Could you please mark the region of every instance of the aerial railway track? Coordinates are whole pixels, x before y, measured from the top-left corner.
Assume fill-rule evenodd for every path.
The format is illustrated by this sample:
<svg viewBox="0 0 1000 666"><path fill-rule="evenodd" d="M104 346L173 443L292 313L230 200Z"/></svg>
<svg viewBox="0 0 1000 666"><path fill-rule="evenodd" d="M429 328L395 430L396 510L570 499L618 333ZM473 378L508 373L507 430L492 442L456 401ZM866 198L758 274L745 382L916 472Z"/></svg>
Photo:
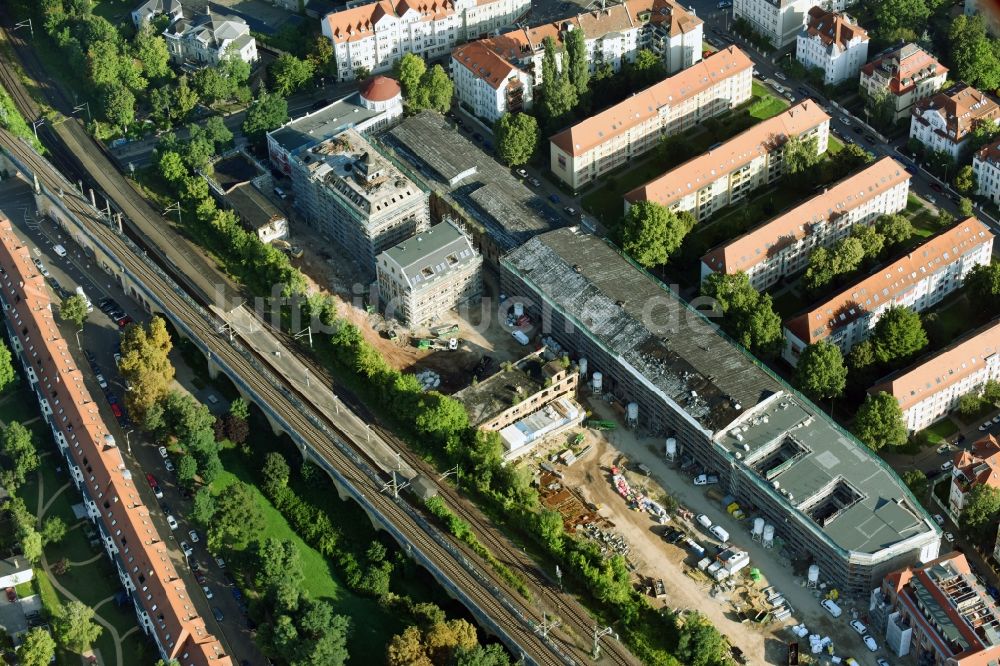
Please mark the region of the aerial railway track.
<svg viewBox="0 0 1000 666"><path fill-rule="evenodd" d="M52 127L39 127L54 160L62 171L104 194L123 215L123 231L203 307L225 300L226 304L238 303L239 290L186 241L180 238L113 166L100 149L75 119L69 118ZM526 578L532 593L531 603L525 607L499 576L487 567L478 573L486 579L477 583L482 589L506 590L510 609L494 614L486 603L480 608L500 622L506 616L518 615L517 632L505 622L502 627L526 650L532 644L543 651L536 659L538 663L571 663L585 658L596 623L574 597L557 590L531 559L453 487L441 482L436 487L452 509L473 527L482 542L503 562ZM280 411L287 424L309 442L319 456L343 474L362 462L369 473L344 479L362 489L382 486L362 443L355 442L319 409L309 408L310 397L300 391L272 366L271 381L256 381L253 390L266 388L268 393L257 393L271 405L294 406ZM126 242L105 225L86 200L56 174L51 174L50 192L65 191L64 203L72 202L75 211L112 249L121 262L144 268L143 283L153 273ZM300 357L345 403L371 423L374 434L390 444L412 468L433 479L437 473L374 417L314 359L305 354ZM0 63L0 79L28 118L37 117L40 110L8 63ZM604 638L601 653L605 662L626 665L640 663L620 643ZM42 173L49 168L32 151L5 132L2 143ZM163 304L178 316L192 305L178 296L159 275L164 286L157 294L171 299ZM543 620L541 608L562 622L546 639L536 635L535 626ZM221 341L215 328L199 316L194 318L202 323L195 334L207 344ZM255 351L253 339L244 336L244 350L260 364L271 365L274 360ZM228 355L245 363L232 368L242 378L260 374L241 354ZM479 559L463 545L449 538L448 545L471 563ZM450 577L454 568L464 571L453 556L435 560ZM330 444L330 439L350 443L355 460L344 460L345 452ZM298 342L282 332L272 330L288 348L298 347ZM414 545L422 550L428 539L426 531L419 531L422 540ZM498 612L505 608L488 593ZM231 345L215 344L218 348L233 352ZM321 437L315 437L317 428L328 431ZM399 514L382 513L390 521ZM402 509L394 500L388 502L393 508Z"/></svg>

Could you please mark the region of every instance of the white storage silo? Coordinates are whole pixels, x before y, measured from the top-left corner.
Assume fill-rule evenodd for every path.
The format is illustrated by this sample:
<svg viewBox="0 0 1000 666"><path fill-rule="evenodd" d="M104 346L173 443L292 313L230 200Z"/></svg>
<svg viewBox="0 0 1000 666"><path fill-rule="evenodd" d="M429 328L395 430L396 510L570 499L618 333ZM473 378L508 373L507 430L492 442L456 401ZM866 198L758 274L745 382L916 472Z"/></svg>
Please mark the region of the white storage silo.
<svg viewBox="0 0 1000 666"><path fill-rule="evenodd" d="M666 457L670 460L676 459L677 449L677 442L675 438L671 437L666 439L665 445L666 447Z"/></svg>
<svg viewBox="0 0 1000 666"><path fill-rule="evenodd" d="M773 541L775 529L773 525L767 523L763 530L763 544L765 548L771 548L773 545Z"/></svg>
<svg viewBox="0 0 1000 666"><path fill-rule="evenodd" d="M603 378L601 372L594 372L592 378L592 389L595 394L602 394L602 382Z"/></svg>

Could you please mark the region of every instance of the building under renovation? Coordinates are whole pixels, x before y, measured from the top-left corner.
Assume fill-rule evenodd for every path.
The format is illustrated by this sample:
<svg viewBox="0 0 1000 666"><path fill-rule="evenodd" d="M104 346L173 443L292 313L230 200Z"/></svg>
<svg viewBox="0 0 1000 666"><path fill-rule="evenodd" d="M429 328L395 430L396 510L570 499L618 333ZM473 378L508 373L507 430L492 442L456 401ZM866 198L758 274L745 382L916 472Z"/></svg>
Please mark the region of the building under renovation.
<svg viewBox="0 0 1000 666"><path fill-rule="evenodd" d="M534 238L501 259L501 291L522 302L532 318L563 347L586 359L594 390L638 406L637 421L642 429L668 438L678 457L690 456L708 472L717 474L726 491L735 496L748 515L762 517L764 537L795 559L819 565L822 575L844 594L865 598L889 571L935 558L939 552L941 532L891 469L855 439L719 332L718 328L600 238L562 228Z"/></svg>

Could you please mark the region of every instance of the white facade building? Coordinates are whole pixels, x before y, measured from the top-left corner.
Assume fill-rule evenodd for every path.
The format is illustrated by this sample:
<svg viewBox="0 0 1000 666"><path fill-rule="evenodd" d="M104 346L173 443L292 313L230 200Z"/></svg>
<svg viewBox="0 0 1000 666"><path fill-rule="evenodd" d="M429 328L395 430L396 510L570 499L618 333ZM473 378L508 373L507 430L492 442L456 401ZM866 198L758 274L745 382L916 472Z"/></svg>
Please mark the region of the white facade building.
<svg viewBox="0 0 1000 666"><path fill-rule="evenodd" d="M168 16L170 21L173 22L183 17L183 9L180 0L146 0L131 12L132 22L137 30L145 23L161 16Z"/></svg>
<svg viewBox="0 0 1000 666"><path fill-rule="evenodd" d="M676 211L690 212L698 221L704 220L723 208L740 202L757 188L775 181L783 176L783 140L779 141L775 137L816 137L818 155L827 151L830 118L814 100L805 100L782 113L756 125L717 147L680 165L657 178L625 194L625 211L632 204L642 201L653 201Z"/></svg>
<svg viewBox="0 0 1000 666"><path fill-rule="evenodd" d="M886 158L845 179L798 206L726 244L716 247L701 258L701 280L716 272L731 274L746 272L753 287L762 292L783 277L796 274L806 268L810 254L816 247L828 247L848 235L853 227L859 224L872 225L880 215L899 212L906 207L911 175L891 157Z"/></svg>
<svg viewBox="0 0 1000 666"><path fill-rule="evenodd" d="M512 24L530 9L530 0L494 0L477 4L476 0L382 0L377 2L326 14L321 23L322 34L332 41L338 76L341 81L353 79L359 70L375 73L389 70L408 52L428 60L447 54L458 43L481 36Z"/></svg>
<svg viewBox="0 0 1000 666"><path fill-rule="evenodd" d="M226 16L210 10L205 14L197 15L190 19L182 17L172 23L163 33L171 58L175 63L192 62L199 65L210 66L218 65L230 51L244 62L253 63L259 60L255 40L251 35L249 26L241 17Z"/></svg>
<svg viewBox="0 0 1000 666"><path fill-rule="evenodd" d="M492 124L505 113L514 113L531 108L533 88L531 75L515 67L492 51L480 40L457 48L452 54L451 71L456 98L470 106L476 116Z"/></svg>
<svg viewBox="0 0 1000 666"><path fill-rule="evenodd" d="M1000 323L996 322L974 332L928 359L923 360L881 381L868 391L873 394L882 391L893 395L899 403L907 427L910 432L922 430L943 418L957 407L962 395L979 393L987 381L1000 379Z"/></svg>
<svg viewBox="0 0 1000 666"><path fill-rule="evenodd" d="M813 7L809 10L807 22L797 39L796 52L796 59L807 68L818 68L823 72L825 85L837 85L846 80L856 78L861 68L867 62L869 38L867 32L846 15L828 11L818 7Z"/></svg>
<svg viewBox="0 0 1000 666"><path fill-rule="evenodd" d="M779 49L795 42L806 20L807 13L816 0L734 0L733 10L734 17L746 20L755 32L768 39L774 48Z"/></svg>
<svg viewBox="0 0 1000 666"><path fill-rule="evenodd" d="M971 216L912 250L908 255L855 284L807 312L786 321L784 325L785 347L782 358L794 366L807 345L824 340L839 347L845 355L858 343L867 338L883 313L892 305L902 306L920 312L940 302L944 297L960 287L965 276L974 266L989 264L994 237L986 225Z"/></svg>
<svg viewBox="0 0 1000 666"><path fill-rule="evenodd" d="M973 158L973 171L976 178L978 196L986 196L995 203L1000 202L1000 140L984 147L977 151Z"/></svg>
<svg viewBox="0 0 1000 666"><path fill-rule="evenodd" d="M960 84L946 91L938 93L920 102L914 107L910 125L910 138L915 139L922 143L927 151L938 151L947 153L957 162L962 155L970 137L978 124L988 122L996 124L1000 118L1000 107L994 99L974 88L965 84Z"/></svg>
<svg viewBox="0 0 1000 666"><path fill-rule="evenodd" d="M859 79L860 90L864 96L869 97L882 92L888 93L893 102L895 122L909 117L914 104L932 95L944 85L947 77L948 69L939 63L935 58L915 44L910 43L883 53L876 59L862 67Z"/></svg>

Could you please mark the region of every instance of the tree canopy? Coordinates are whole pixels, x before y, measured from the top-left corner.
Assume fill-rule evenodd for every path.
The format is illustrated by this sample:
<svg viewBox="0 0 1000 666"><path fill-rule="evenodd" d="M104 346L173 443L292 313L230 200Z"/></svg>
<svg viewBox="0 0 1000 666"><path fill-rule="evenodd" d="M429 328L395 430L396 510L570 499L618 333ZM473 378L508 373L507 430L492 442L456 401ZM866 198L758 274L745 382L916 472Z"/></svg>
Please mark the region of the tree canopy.
<svg viewBox="0 0 1000 666"><path fill-rule="evenodd" d="M1000 513L1000 489L986 484L977 484L972 489L962 509L959 522L963 529L968 533L979 536L995 533L996 518Z"/></svg>
<svg viewBox="0 0 1000 666"><path fill-rule="evenodd" d="M807 346L801 355L796 366L795 383L800 389L813 398L820 399L837 397L842 394L846 386L847 370L842 353L838 347L825 341L819 341Z"/></svg>
<svg viewBox="0 0 1000 666"><path fill-rule="evenodd" d="M284 97L301 88L312 79L316 67L311 59L301 59L287 52L281 54L271 65L269 69L270 75L275 91Z"/></svg>
<svg viewBox="0 0 1000 666"><path fill-rule="evenodd" d="M17 377L13 364L10 350L5 342L0 339L0 392L16 381Z"/></svg>
<svg viewBox="0 0 1000 666"><path fill-rule="evenodd" d="M215 512L208 530L208 543L213 550L224 547L243 550L258 536L264 523L263 513L253 488L242 481L235 481L221 491L215 499Z"/></svg>
<svg viewBox="0 0 1000 666"><path fill-rule="evenodd" d="M970 299L984 308L994 311L1000 308L1000 263L990 263L985 265L976 265L965 276L963 285Z"/></svg>
<svg viewBox="0 0 1000 666"><path fill-rule="evenodd" d="M903 215L899 214L880 215L875 222L875 228L878 233L882 235L887 246L897 245L910 239L914 233L914 229L909 219Z"/></svg>
<svg viewBox="0 0 1000 666"><path fill-rule="evenodd" d="M80 294L73 294L62 301L59 306L59 316L64 320L71 323L77 328L82 328L83 324L87 317L87 310L88 306L86 300Z"/></svg>
<svg viewBox="0 0 1000 666"><path fill-rule="evenodd" d="M280 126L289 119L287 101L280 94L270 93L263 89L247 110L242 127L243 133L252 141L259 144L267 132Z"/></svg>
<svg viewBox="0 0 1000 666"><path fill-rule="evenodd" d="M172 344L164 319L157 316L151 319L146 327L136 324L128 325L121 338L121 358L119 369L129 388L126 393L126 403L135 420L142 422L149 407L167 394L174 376L174 368L168 357Z"/></svg>
<svg viewBox="0 0 1000 666"><path fill-rule="evenodd" d="M899 405L895 397L885 392L880 392L874 395L868 394L865 401L856 413L854 424L854 432L860 440L874 450L878 450L884 446L899 446L905 443L907 439L907 432Z"/></svg>
<svg viewBox="0 0 1000 666"><path fill-rule="evenodd" d="M782 151L783 164L785 172L789 174L798 174L806 171L817 164L821 158L819 151L818 139L815 135L807 137L796 136L787 138Z"/></svg>
<svg viewBox="0 0 1000 666"><path fill-rule="evenodd" d="M18 662L23 666L47 666L55 655L56 645L55 641L46 629L42 627L34 627L24 636L22 644L17 649Z"/></svg>
<svg viewBox="0 0 1000 666"><path fill-rule="evenodd" d="M952 63L958 79L972 86L985 90L995 90L1000 87L1000 43L988 36L985 18L981 14L968 15L961 13L953 20L948 33L948 42L951 48Z"/></svg>
<svg viewBox="0 0 1000 666"><path fill-rule="evenodd" d="M907 359L914 355L929 343L918 313L907 307L892 305L884 312L876 323L870 338L871 339L876 360L884 364Z"/></svg>
<svg viewBox="0 0 1000 666"><path fill-rule="evenodd" d="M53 630L59 644L70 651L80 654L86 652L102 633L103 627L94 621L95 612L92 608L77 600L72 600L62 606L60 611L53 619Z"/></svg>
<svg viewBox="0 0 1000 666"><path fill-rule="evenodd" d="M676 654L679 660L687 666L724 666L730 663L728 645L725 639L708 619L699 613L690 613L684 619L683 624L679 629L679 636Z"/></svg>
<svg viewBox="0 0 1000 666"><path fill-rule="evenodd" d="M40 459L30 430L17 421L11 421L3 430L3 434L0 443L4 457L9 461L4 467L10 472L10 476L4 479L9 483L13 481L18 487L24 483L28 474L39 468Z"/></svg>
<svg viewBox="0 0 1000 666"><path fill-rule="evenodd" d="M519 112L515 114L505 113L497 121L494 128L494 134L496 141L497 154L504 163L513 166L519 166L528 163L537 150L540 139L540 133L537 120L529 114Z"/></svg>
<svg viewBox="0 0 1000 666"><path fill-rule="evenodd" d="M680 247L683 240L694 226L695 220L689 213L673 211L655 202L649 201L641 201L631 205L622 223L622 249L641 265L647 268L664 264Z"/></svg>
<svg viewBox="0 0 1000 666"><path fill-rule="evenodd" d="M893 42L901 40L912 41L922 34L925 28L931 12L925 0L879 0L874 3L873 12L877 27L877 33L885 42Z"/></svg>
<svg viewBox="0 0 1000 666"><path fill-rule="evenodd" d="M563 34L565 54L567 61L566 65L569 81L574 87L579 98L587 94L589 86L590 68L589 58L585 41L585 36L582 29L578 28Z"/></svg>
<svg viewBox="0 0 1000 666"><path fill-rule="evenodd" d="M771 295L759 292L753 288L746 273L739 272L734 274L714 273L708 276L702 285L702 295L716 299L715 310L723 315L722 327L740 344L750 350L763 355L770 355L779 352L783 340L781 320L774 310Z"/></svg>

